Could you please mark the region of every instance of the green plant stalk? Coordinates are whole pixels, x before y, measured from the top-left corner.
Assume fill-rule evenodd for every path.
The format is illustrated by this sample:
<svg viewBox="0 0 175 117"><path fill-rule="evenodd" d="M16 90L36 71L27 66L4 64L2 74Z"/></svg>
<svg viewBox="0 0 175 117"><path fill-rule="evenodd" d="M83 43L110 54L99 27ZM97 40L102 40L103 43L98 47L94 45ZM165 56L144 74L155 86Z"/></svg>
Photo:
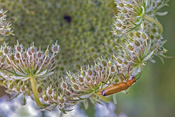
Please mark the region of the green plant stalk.
<svg viewBox="0 0 175 117"><path fill-rule="evenodd" d="M160 28L160 33L164 32L163 31L163 27L162 24L153 18L148 15L145 14L143 18L154 23L155 24Z"/></svg>
<svg viewBox="0 0 175 117"><path fill-rule="evenodd" d="M39 106L37 107L44 107L44 105L40 102L37 89L36 86L36 82L35 77L31 76L30 79L32 90L34 97L35 100L37 105Z"/></svg>
<svg viewBox="0 0 175 117"><path fill-rule="evenodd" d="M0 86L4 85L3 84L3 81L0 80Z"/></svg>

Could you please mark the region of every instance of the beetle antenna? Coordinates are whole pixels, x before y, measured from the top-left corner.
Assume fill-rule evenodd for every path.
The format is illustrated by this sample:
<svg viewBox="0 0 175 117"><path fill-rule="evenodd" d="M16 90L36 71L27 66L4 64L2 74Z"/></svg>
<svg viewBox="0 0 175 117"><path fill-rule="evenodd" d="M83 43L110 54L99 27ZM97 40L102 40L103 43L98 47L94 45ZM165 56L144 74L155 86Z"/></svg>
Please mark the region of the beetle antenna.
<svg viewBox="0 0 175 117"><path fill-rule="evenodd" d="M130 69L130 64L128 67L128 77L130 73L130 71L129 73Z"/></svg>
<svg viewBox="0 0 175 117"><path fill-rule="evenodd" d="M124 79L125 81L126 79L126 78L124 74L122 72L122 75Z"/></svg>
<svg viewBox="0 0 175 117"><path fill-rule="evenodd" d="M141 75L141 72L139 76L136 80L140 79Z"/></svg>

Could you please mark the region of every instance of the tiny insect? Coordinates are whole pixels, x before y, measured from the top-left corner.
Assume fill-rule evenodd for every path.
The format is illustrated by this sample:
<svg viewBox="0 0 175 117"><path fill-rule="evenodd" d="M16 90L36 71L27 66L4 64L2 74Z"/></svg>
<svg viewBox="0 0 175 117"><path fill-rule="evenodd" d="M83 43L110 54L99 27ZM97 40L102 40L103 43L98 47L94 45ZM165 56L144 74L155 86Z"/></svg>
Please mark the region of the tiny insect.
<svg viewBox="0 0 175 117"><path fill-rule="evenodd" d="M122 78L121 83L118 83L103 89L98 93L99 95L106 96L114 94L127 89L135 83L136 81L137 80L141 77L140 76L136 79L134 76L130 79L132 80L129 80L129 76L129 75L128 76L127 78L125 78L124 74L123 76L126 80L126 83L125 81L124 83ZM130 73L128 71L128 74Z"/></svg>

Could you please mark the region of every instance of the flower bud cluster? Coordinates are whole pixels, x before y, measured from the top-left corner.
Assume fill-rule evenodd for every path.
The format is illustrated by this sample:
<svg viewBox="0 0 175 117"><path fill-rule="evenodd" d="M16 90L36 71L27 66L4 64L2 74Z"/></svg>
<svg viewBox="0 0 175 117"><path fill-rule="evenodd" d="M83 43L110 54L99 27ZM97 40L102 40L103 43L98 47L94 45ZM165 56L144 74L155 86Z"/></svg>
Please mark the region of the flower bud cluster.
<svg viewBox="0 0 175 117"><path fill-rule="evenodd" d="M13 34L10 26L11 26L11 23L7 23L6 20L6 15L5 15L7 11L5 11L1 9L0 12L0 35L4 36L8 36L12 34Z"/></svg>
<svg viewBox="0 0 175 117"><path fill-rule="evenodd" d="M8 92L11 92L22 93L25 95L31 95L31 87L30 78L33 77L34 77L37 82L39 82L44 79L53 74L54 72L55 66L56 68L55 58L59 51L59 45L56 43L52 45L52 53L49 52L49 47L44 51L43 51L40 49L37 50L33 43L30 48L24 49L22 45L17 42L13 49L5 43L1 46L0 51L0 62L1 60L0 66L1 72L0 70L1 81L2 85L3 85L8 88Z"/></svg>
<svg viewBox="0 0 175 117"><path fill-rule="evenodd" d="M115 17L114 25L113 30L113 34L117 36L119 36L124 35L132 30L139 30L141 24L145 23L145 19L148 14L150 16L156 18L155 15L164 15L168 12L164 12L162 13L157 11L164 6L167 6L166 1L158 0L134 0L130 1L126 0L115 0L115 2L117 6L118 12L116 16Z"/></svg>
<svg viewBox="0 0 175 117"><path fill-rule="evenodd" d="M40 101L41 99L42 104L45 104L44 110L52 110L56 107L58 106L59 110L60 110L65 113L67 111L73 110L72 109L72 107L76 105L79 101L77 98L78 97L73 96L71 91L70 86L65 86L67 85L64 80L58 77L56 76L58 75L54 75L44 80L41 81L43 82L38 82L37 85L37 90L39 95Z"/></svg>
<svg viewBox="0 0 175 117"><path fill-rule="evenodd" d="M152 60L150 61L154 62L153 58L153 54L159 56L163 61L162 57L165 57L166 50L163 46L166 41L163 40L162 32L163 30L162 26L159 22L156 17L156 15L165 15L166 13L165 11L164 13L156 12L162 7L167 5L167 1L155 0L154 1L148 0L141 0L137 1L135 0L131 1L123 0L115 0L115 1L117 5L118 12L115 18L113 30L113 34L120 40L120 43L116 46L119 48L123 48L121 49L117 49L120 51L115 54L115 55L117 59L120 58L124 61L129 57L130 63L132 66L136 66L140 67L145 64L146 60Z"/></svg>
<svg viewBox="0 0 175 117"><path fill-rule="evenodd" d="M112 65L112 63L109 59L109 61L102 59L99 60L99 61L95 63L95 66L90 66L82 68L80 73L76 74L69 72L66 74L68 75L61 79L61 78L54 76L51 77L41 83L38 84L38 90L40 98L44 104L50 105L45 108L46 110L49 109L49 110L57 106L61 111L65 112L71 110L73 106L80 102L86 102L88 98L94 103L99 102L100 102L100 97L98 97L98 92L105 87L107 87L109 83L110 84L119 82L121 76L117 63ZM86 108L88 103L84 103ZM115 62L114 60L113 63Z"/></svg>

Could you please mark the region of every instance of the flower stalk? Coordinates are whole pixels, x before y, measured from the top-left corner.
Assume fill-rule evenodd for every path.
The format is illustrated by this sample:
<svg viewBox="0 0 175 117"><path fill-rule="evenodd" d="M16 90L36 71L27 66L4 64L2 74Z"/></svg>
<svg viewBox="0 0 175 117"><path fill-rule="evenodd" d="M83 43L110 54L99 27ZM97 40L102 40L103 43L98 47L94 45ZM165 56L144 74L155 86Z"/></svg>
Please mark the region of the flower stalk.
<svg viewBox="0 0 175 117"><path fill-rule="evenodd" d="M41 102L39 98L39 95L37 89L36 81L34 76L30 76L31 87L32 89L33 94L35 101L38 106L38 107L43 108L44 106Z"/></svg>
<svg viewBox="0 0 175 117"><path fill-rule="evenodd" d="M159 27L160 31L161 34L163 31L163 27L161 23L156 20L152 17L146 14L142 17L145 19L155 24Z"/></svg>

